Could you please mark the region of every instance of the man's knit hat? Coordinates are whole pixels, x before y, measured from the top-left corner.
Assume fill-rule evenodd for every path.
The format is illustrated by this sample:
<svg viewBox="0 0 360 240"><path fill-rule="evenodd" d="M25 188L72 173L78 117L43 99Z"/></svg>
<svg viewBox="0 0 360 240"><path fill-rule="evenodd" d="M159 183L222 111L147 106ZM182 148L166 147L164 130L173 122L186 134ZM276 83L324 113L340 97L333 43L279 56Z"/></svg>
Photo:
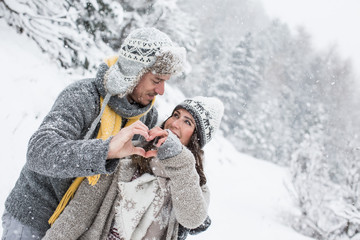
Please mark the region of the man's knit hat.
<svg viewBox="0 0 360 240"><path fill-rule="evenodd" d="M218 98L212 97L208 97L198 96L193 98L184 100L183 102L176 106L174 111L178 109L182 108L188 111L192 115L195 120L196 124L196 129L200 146L202 148L212 139L215 133L219 127L224 111L224 107L222 102Z"/></svg>
<svg viewBox="0 0 360 240"><path fill-rule="evenodd" d="M155 28L141 28L131 32L121 46L117 63L110 67L110 68L106 74L104 80L105 87L108 93L122 97L129 93L131 93L142 77L146 72L150 71L155 74L175 74L182 71L186 60L186 52L184 48L175 46L175 45L167 35Z"/></svg>

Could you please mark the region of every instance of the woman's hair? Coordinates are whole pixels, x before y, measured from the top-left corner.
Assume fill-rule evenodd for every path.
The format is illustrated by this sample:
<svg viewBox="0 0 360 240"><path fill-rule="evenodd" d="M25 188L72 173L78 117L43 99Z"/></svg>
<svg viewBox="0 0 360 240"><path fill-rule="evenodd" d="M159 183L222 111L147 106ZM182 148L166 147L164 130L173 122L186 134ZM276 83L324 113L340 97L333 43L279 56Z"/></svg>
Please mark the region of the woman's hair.
<svg viewBox="0 0 360 240"><path fill-rule="evenodd" d="M205 185L207 181L205 175L203 166L204 156L204 152L200 147L200 146L197 135L196 128L193 133L187 146L186 146L192 153L195 159L196 164L195 167L200 179L199 183L201 187L202 186ZM152 171L150 167L150 160L153 158L145 158L141 156L137 155L132 155L132 162L137 165L138 170L140 175L144 174L145 173L151 173L152 175ZM145 151L151 150L153 147L153 140L148 143L144 146L143 147ZM161 126L162 129L164 129L165 122L169 119L167 119Z"/></svg>
<svg viewBox="0 0 360 240"><path fill-rule="evenodd" d="M201 186L205 185L207 181L206 178L204 171L203 165L204 159L204 152L200 147L200 146L197 135L196 128L193 133L187 146L187 148L191 151L194 156L196 164L196 170L200 178L200 186Z"/></svg>

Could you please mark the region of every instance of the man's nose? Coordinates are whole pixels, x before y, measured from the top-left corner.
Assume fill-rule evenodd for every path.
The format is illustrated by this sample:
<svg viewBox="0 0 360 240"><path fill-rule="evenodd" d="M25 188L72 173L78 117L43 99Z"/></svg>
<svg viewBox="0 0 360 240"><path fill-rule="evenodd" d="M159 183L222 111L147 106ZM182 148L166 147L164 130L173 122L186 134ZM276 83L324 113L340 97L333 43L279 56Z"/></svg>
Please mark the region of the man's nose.
<svg viewBox="0 0 360 240"><path fill-rule="evenodd" d="M158 84L157 85L155 89L155 92L159 95L163 95L165 91L165 81L162 81Z"/></svg>

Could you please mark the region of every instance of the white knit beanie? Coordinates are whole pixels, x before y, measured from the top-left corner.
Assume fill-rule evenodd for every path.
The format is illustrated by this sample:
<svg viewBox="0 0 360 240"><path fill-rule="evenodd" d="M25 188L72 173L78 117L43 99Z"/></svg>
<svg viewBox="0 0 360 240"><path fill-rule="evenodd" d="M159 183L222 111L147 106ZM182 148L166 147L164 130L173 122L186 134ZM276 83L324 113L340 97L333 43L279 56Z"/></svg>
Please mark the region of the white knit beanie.
<svg viewBox="0 0 360 240"><path fill-rule="evenodd" d="M131 32L121 46L117 63L110 67L110 68L106 74L104 80L105 87L108 93L122 97L129 93L131 93L140 80L143 74L151 70L155 74L170 74L172 75L183 71L183 66L186 60L186 52L184 48L175 46L175 45L167 35L155 28L141 28Z"/></svg>
<svg viewBox="0 0 360 240"><path fill-rule="evenodd" d="M224 112L224 107L222 102L218 98L212 97L208 97L198 96L193 98L184 100L183 102L176 106L174 111L177 109L182 108L188 111L192 115L195 120L196 124L196 129L198 136L199 143L201 148L212 139L215 133L218 129Z"/></svg>

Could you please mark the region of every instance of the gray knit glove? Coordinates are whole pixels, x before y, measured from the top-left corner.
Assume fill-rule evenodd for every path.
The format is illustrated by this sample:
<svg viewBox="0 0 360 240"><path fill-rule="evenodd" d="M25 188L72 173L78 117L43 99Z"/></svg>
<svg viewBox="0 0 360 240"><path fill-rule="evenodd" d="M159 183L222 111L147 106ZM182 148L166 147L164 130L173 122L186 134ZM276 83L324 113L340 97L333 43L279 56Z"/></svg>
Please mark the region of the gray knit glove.
<svg viewBox="0 0 360 240"><path fill-rule="evenodd" d="M178 137L170 131L169 130L165 130L168 132L168 136L166 140L158 149L157 157L161 160L167 159L175 156L181 153L183 146Z"/></svg>

